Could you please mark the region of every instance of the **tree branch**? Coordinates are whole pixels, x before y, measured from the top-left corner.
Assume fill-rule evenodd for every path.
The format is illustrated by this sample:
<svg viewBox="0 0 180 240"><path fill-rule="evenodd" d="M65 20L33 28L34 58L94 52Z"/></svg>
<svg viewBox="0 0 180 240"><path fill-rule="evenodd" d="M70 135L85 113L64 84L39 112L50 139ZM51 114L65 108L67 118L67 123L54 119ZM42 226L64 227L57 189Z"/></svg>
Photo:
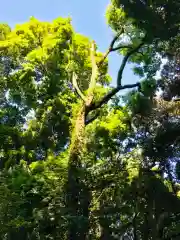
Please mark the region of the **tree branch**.
<svg viewBox="0 0 180 240"><path fill-rule="evenodd" d="M135 87L139 87L140 85L139 81L138 83L132 84L128 84L123 86L119 86L115 88L114 88L110 91L103 97L102 98L101 100L95 103L92 103L90 107L89 106L89 111L91 111L97 109L101 107L105 104L116 94L121 90L134 88Z"/></svg>
<svg viewBox="0 0 180 240"><path fill-rule="evenodd" d="M115 43L123 32L124 32L124 28L123 27L119 33L117 33L117 34L113 39L110 44L108 49L100 62L99 61L98 67L102 65L102 64L105 60L109 54L110 52L115 51L119 49L117 49L115 50L114 45ZM121 47L122 49L122 46Z"/></svg>
<svg viewBox="0 0 180 240"><path fill-rule="evenodd" d="M122 76L124 69L130 56L135 53L144 45L145 39L144 37L144 41L143 41L136 47L127 53L124 57L118 72L117 80L117 84L116 88L115 88L110 91L99 101L91 104L88 110L91 111L99 108L106 103L116 94L121 90L126 89L134 88L135 87L139 87L140 85L140 83L130 84L122 86L121 84Z"/></svg>
<svg viewBox="0 0 180 240"><path fill-rule="evenodd" d="M124 57L119 70L118 72L117 81L117 86L121 85L121 81L123 72L127 62L130 56L138 51L144 44L144 42L141 43L136 47L127 53Z"/></svg>
<svg viewBox="0 0 180 240"><path fill-rule="evenodd" d="M133 48L129 45L119 45L119 46L112 48L111 52L115 51L126 48L132 49Z"/></svg>
<svg viewBox="0 0 180 240"><path fill-rule="evenodd" d="M77 92L78 94L85 103L86 99L84 95L80 89L77 82L77 75L73 72L72 80L73 86Z"/></svg>

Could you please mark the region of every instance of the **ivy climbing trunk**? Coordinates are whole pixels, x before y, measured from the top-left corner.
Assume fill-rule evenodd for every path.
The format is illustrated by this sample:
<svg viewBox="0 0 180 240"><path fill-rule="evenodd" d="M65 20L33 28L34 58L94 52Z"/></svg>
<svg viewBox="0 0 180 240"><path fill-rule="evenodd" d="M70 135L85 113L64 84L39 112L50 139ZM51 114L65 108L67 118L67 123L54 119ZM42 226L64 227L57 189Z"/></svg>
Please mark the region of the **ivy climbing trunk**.
<svg viewBox="0 0 180 240"><path fill-rule="evenodd" d="M81 239L85 239L89 229L89 222L88 220L89 216L89 206L91 199L91 195L85 183L86 182L85 177L85 173L83 167L82 158L82 154L84 150L85 146L85 141L84 137L85 129L85 113L86 107L84 103L82 104L76 118L74 129L72 135L70 151L69 156L68 175L67 190L67 205L69 217L69 222L68 239L71 240Z"/></svg>

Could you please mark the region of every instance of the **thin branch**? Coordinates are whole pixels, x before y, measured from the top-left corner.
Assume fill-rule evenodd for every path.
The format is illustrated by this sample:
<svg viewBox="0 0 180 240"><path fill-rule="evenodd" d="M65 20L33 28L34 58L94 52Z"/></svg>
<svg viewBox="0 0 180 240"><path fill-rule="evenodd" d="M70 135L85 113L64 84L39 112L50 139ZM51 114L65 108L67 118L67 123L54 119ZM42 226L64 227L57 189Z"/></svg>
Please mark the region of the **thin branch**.
<svg viewBox="0 0 180 240"><path fill-rule="evenodd" d="M127 62L130 56L138 51L144 44L144 42L141 43L136 47L127 53L124 57L122 63L118 72L117 82L117 86L121 85L121 81L123 72Z"/></svg>
<svg viewBox="0 0 180 240"><path fill-rule="evenodd" d="M138 83L132 84L128 84L123 86L119 86L115 88L114 88L105 95L99 102L95 103L94 103L90 106L89 111L91 111L97 109L101 107L105 104L116 94L121 90L135 88L135 87L139 87L140 85L139 81Z"/></svg>
<svg viewBox="0 0 180 240"><path fill-rule="evenodd" d="M116 51L118 50L127 48L132 49L132 46L128 45L119 45L119 46L112 48L111 52Z"/></svg>
<svg viewBox="0 0 180 240"><path fill-rule="evenodd" d="M124 29L122 28L120 32L116 34L116 35L111 42L109 48L110 52L113 48L115 43L118 39L123 32L124 34Z"/></svg>
<svg viewBox="0 0 180 240"><path fill-rule="evenodd" d="M98 67L101 66L109 54L110 52L115 51L116 51L114 47L115 42L117 41L120 36L124 31L124 29L123 27L119 33L117 33L117 34L113 39L110 44L108 49L100 62L99 61Z"/></svg>
<svg viewBox="0 0 180 240"><path fill-rule="evenodd" d="M73 72L72 80L73 86L77 92L78 94L85 103L86 99L84 95L80 89L77 82L77 75Z"/></svg>

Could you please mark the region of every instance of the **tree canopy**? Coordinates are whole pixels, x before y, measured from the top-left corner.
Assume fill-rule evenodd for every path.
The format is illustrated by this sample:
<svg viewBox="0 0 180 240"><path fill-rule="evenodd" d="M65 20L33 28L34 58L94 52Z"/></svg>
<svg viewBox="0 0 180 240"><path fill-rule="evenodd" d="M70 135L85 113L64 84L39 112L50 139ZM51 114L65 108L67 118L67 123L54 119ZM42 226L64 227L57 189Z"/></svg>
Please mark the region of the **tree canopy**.
<svg viewBox="0 0 180 240"><path fill-rule="evenodd" d="M145 1L112 0L107 8L106 19L113 32L114 36L105 53L99 52L96 42L74 31L70 18L58 18L50 22L42 22L32 16L28 22L17 25L12 29L6 24L0 24L0 239L5 240L25 239L42 240L60 239L65 240L88 239L107 240L111 239L132 240L176 240L180 238L180 51L179 44L180 16L180 1L168 0ZM108 71L108 56L116 50L122 57L114 86ZM131 84L123 80L123 72L129 62L133 63L133 73L139 76L139 82ZM123 94L123 90L129 90Z"/></svg>

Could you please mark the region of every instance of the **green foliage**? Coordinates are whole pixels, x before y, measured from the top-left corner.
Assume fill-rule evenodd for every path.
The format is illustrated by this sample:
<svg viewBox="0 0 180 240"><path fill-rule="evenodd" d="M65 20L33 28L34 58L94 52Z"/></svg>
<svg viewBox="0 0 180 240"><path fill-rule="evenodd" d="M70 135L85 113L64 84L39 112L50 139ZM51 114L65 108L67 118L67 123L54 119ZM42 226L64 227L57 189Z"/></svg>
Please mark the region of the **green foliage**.
<svg viewBox="0 0 180 240"><path fill-rule="evenodd" d="M6 24L0 24L0 240L28 239L37 240L68 239L118 239L148 240L152 239L173 240L179 238L180 211L179 184L180 175L179 156L180 133L179 114L179 104L169 100L178 96L179 56L175 54L179 39L177 32L179 25L179 3L171 1L113 1L108 7L106 15L108 24L117 36L115 49L122 55L123 60L119 71L122 75L127 61L133 63L133 72L141 78L138 84L117 85L116 89L110 86L111 78L108 74L108 61L98 50L98 46L94 43L95 50L91 50L92 40L74 31L69 18L58 18L51 22L42 22L34 18L23 24L17 25L13 30ZM160 68L163 54L168 55L169 51L172 56L163 70L161 84L155 77ZM158 87L171 96L168 101L155 97ZM98 69L94 90L90 88L91 75L97 63ZM115 95L119 90L137 87L123 96ZM74 72L77 76L77 84L73 85L72 76ZM177 74L175 82L171 73ZM79 97L77 85L81 93ZM114 50L110 48L109 53Z"/></svg>
<svg viewBox="0 0 180 240"><path fill-rule="evenodd" d="M139 1L132 0L134 1L119 0L115 0L111 1L118 7L121 7L126 14L126 18L128 18L132 19L132 24L141 29L146 31L149 35L149 39L158 38L162 39L160 41L167 40L172 37L176 36L179 30L179 21L180 21L178 13L179 9L179 2L175 1L169 1L165 0L161 1L145 1L137 0Z"/></svg>
<svg viewBox="0 0 180 240"><path fill-rule="evenodd" d="M134 92L129 93L126 97L128 104L131 110L133 115L139 114L143 116L149 115L152 108L152 103L151 99L144 95L139 92L134 91Z"/></svg>
<svg viewBox="0 0 180 240"><path fill-rule="evenodd" d="M11 30L9 26L6 24L2 24L1 22L0 27L0 40L4 40L8 34L9 34Z"/></svg>
<svg viewBox="0 0 180 240"><path fill-rule="evenodd" d="M147 79L149 80L145 80L141 82L141 92L145 95L143 96L149 97L154 95L156 90L156 80L154 79Z"/></svg>

